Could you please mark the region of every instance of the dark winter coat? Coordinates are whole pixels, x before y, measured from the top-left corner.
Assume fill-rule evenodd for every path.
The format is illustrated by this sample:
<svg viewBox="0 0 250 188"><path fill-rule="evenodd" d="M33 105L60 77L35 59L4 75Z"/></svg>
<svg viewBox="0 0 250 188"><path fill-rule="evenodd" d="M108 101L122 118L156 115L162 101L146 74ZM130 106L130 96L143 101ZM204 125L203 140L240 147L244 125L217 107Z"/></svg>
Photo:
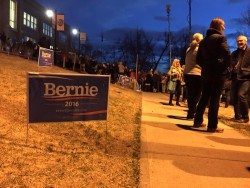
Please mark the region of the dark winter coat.
<svg viewBox="0 0 250 188"><path fill-rule="evenodd" d="M232 66L233 71L232 75L233 79L236 78L242 80L250 80L250 48L247 47L245 50L238 49L233 52L232 55ZM239 60L239 67L237 71L235 66L238 62Z"/></svg>
<svg viewBox="0 0 250 188"><path fill-rule="evenodd" d="M201 76L206 79L212 79L218 77L223 76L227 74L227 71L231 61L230 60L230 51L227 44L227 41L224 35L217 30L211 28L207 30L206 36L200 43L196 58L197 62L197 64L201 66L202 69Z"/></svg>

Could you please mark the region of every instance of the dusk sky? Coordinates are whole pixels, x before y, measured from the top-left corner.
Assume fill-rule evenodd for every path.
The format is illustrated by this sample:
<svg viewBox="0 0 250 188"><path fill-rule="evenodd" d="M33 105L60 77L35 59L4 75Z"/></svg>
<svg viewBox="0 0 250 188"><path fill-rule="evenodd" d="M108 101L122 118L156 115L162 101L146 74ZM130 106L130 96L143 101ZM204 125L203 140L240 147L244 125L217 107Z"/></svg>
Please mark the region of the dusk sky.
<svg viewBox="0 0 250 188"><path fill-rule="evenodd" d="M116 28L122 28L126 27L133 28L141 28L145 30L156 31L167 31L167 14L165 8L166 4L171 4L171 30L176 31L184 27L188 27L188 23L187 19L188 13L188 5L187 0L110 0L36 0L46 8L55 9L59 12L65 14L65 21L73 27L80 28L80 30L86 32L89 37L93 39L99 37L101 32ZM220 17L224 19L226 23L226 34L228 34L246 29L236 24L234 20L240 17L245 12L250 5L249 0L192 0L192 25L200 25L208 27L212 18L216 17Z"/></svg>

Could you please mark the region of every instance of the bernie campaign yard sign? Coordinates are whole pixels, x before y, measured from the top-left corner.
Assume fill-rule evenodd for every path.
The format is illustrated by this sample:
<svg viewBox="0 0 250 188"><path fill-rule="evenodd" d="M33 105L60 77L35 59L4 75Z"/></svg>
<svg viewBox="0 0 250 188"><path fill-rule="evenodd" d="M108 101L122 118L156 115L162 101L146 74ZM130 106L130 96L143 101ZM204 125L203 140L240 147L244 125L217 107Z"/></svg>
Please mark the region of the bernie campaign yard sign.
<svg viewBox="0 0 250 188"><path fill-rule="evenodd" d="M39 53L38 62L38 66L52 66L54 63L54 51L46 48L39 47Z"/></svg>
<svg viewBox="0 0 250 188"><path fill-rule="evenodd" d="M107 115L108 93L109 88L110 76L98 75L67 74L54 74L32 73L28 73L27 79L28 85L27 100L28 108L28 123L47 122L81 121L88 120L107 120Z"/></svg>

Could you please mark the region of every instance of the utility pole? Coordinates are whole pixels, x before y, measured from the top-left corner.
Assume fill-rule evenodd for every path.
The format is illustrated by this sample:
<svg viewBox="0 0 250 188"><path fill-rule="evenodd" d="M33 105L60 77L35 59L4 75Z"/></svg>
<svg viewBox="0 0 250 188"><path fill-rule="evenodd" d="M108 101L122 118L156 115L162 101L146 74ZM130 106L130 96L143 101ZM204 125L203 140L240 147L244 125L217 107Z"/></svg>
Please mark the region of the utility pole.
<svg viewBox="0 0 250 188"><path fill-rule="evenodd" d="M46 11L46 15L50 18L51 18L51 25L53 29L54 27L54 34L51 35L54 37L54 43L53 47L54 53L54 63L55 65L57 61L56 59L57 55L56 57L57 40L57 23L58 25L57 20L57 10L53 10L49 9Z"/></svg>
<svg viewBox="0 0 250 188"><path fill-rule="evenodd" d="M78 30L79 32L78 37L79 41L78 39L78 55L80 58L81 50L81 37L80 39L81 35L81 32L79 28Z"/></svg>
<svg viewBox="0 0 250 188"><path fill-rule="evenodd" d="M57 12L55 9L55 27L54 40L54 49L55 55L54 53L55 57L55 62L56 60L56 55L57 41L57 23L58 25L57 20Z"/></svg>
<svg viewBox="0 0 250 188"><path fill-rule="evenodd" d="M171 38L170 23L170 17L171 5L170 4L166 4L167 19L168 23L168 37L169 51L169 65L171 65L171 60L172 56L171 58L172 54L171 43Z"/></svg>
<svg viewBox="0 0 250 188"><path fill-rule="evenodd" d="M188 29L189 33L189 39L191 42L192 34L192 26L191 23L192 25L192 21L191 18L192 20L191 13L191 8L192 0L187 0L189 8L188 15L189 31Z"/></svg>
<svg viewBox="0 0 250 188"><path fill-rule="evenodd" d="M104 48L103 44L104 40L104 35L102 30L101 35L101 63L105 62L104 61L104 57L103 52L104 54Z"/></svg>

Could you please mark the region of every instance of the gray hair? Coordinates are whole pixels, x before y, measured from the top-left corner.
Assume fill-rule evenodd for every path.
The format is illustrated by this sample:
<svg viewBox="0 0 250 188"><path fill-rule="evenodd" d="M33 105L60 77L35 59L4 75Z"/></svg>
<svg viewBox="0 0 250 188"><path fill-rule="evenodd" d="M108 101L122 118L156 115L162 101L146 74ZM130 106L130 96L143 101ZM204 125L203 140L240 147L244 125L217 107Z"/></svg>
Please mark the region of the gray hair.
<svg viewBox="0 0 250 188"><path fill-rule="evenodd" d="M245 35L240 35L237 37L237 41L239 37L240 39L240 37L247 42L248 39L247 38Z"/></svg>

